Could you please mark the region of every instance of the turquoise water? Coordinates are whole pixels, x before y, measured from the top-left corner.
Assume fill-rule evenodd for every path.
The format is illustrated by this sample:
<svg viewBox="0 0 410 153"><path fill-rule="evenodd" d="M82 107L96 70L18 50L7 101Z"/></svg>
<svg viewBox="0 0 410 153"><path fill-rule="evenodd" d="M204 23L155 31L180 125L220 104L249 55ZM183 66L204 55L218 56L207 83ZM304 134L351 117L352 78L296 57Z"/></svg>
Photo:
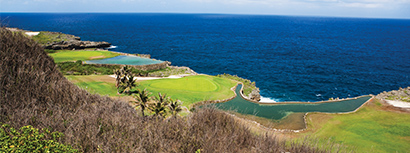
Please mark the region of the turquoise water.
<svg viewBox="0 0 410 153"><path fill-rule="evenodd" d="M234 99L230 101L223 103L211 104L220 109L227 110L233 110L239 113L253 115L270 119L279 120L292 113L301 112L322 112L331 113L350 112L355 110L372 97L370 96L365 96L355 99L346 100L337 102L324 103L294 104L258 104L250 102L242 98L239 94L242 85L238 85L235 92L238 96Z"/></svg>
<svg viewBox="0 0 410 153"><path fill-rule="evenodd" d="M97 60L86 61L86 63L91 64L114 64L139 65L146 65L162 63L164 61L150 59L146 58L143 58L135 56L126 56L122 55L117 57L109 58L105 59Z"/></svg>

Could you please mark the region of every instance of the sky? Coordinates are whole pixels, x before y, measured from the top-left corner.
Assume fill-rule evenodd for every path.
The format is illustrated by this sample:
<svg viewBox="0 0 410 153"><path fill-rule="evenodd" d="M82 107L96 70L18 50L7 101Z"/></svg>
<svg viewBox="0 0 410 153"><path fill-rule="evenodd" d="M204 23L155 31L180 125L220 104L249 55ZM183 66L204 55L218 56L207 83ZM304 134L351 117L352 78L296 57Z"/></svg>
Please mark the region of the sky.
<svg viewBox="0 0 410 153"><path fill-rule="evenodd" d="M403 18L410 19L410 0L0 0L0 12L111 12L162 13L204 13L227 14L251 14L274 15L309 16L355 17L372 18Z"/></svg>

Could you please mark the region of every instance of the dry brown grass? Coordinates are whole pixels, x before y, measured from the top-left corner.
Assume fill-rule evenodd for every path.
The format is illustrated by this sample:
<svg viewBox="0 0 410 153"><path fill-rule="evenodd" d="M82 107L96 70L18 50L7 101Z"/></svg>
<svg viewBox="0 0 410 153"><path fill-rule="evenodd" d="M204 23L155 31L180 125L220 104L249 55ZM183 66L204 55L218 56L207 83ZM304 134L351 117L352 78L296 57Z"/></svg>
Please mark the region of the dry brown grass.
<svg viewBox="0 0 410 153"><path fill-rule="evenodd" d="M69 144L83 152L196 152L199 148L203 152L282 152L286 151L295 152L321 152L304 144L300 145L291 144L287 148L284 141L279 141L268 135L257 136L251 133L248 128L237 123L233 117L213 108L205 108L191 114L187 117L166 120L150 117L143 118L126 102L90 94L71 83L58 71L52 58L48 56L38 44L20 34L15 34L1 27L0 35L0 122L9 124L16 128L26 125L32 125L36 128L48 128L52 131L59 131L65 134L65 138L60 138L60 142Z"/></svg>

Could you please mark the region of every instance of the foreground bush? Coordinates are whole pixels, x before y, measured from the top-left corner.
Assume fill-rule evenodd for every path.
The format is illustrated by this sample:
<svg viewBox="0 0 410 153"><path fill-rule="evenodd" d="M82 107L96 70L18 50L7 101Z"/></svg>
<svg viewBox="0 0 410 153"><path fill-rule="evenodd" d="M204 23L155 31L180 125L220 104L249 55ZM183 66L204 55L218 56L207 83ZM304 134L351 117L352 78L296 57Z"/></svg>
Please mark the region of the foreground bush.
<svg viewBox="0 0 410 153"><path fill-rule="evenodd" d="M0 29L0 122L8 124L15 129L21 127L29 125L39 129L46 128L53 132L60 132L64 134L64 138L60 138L56 141L61 144L68 144L82 152L194 152L199 150L205 152L319 152L313 148L302 146L296 146L286 147L285 142L280 142L269 136L257 136L252 134L249 129L239 124L230 116L213 108L201 109L185 118L173 118L166 120L159 119L155 117L143 117L126 102L115 100L97 95L92 95L69 82L58 70L52 58L48 56L40 46L33 41L19 34L14 34L6 29Z"/></svg>
<svg viewBox="0 0 410 153"><path fill-rule="evenodd" d="M36 129L31 126L24 126L17 130L11 127L10 129L8 124L3 124L0 129L0 147L1 145L0 152L78 152L78 150L73 149L71 146L62 144L57 142L58 139L64 135L59 132L51 132L47 129L43 130Z"/></svg>

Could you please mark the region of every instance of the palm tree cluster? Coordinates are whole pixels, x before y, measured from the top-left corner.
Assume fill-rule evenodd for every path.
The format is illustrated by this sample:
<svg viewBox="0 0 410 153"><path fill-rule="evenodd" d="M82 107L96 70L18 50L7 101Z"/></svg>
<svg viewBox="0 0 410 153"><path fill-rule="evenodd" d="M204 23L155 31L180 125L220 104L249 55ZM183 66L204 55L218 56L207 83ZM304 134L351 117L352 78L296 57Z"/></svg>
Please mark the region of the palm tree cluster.
<svg viewBox="0 0 410 153"><path fill-rule="evenodd" d="M150 97L148 96L152 93L149 93L146 89L142 90L139 90L138 88L138 92L134 96L135 101L132 101L132 103L136 104L135 107L140 107L141 112L143 117L145 117L145 113L144 113L146 109L154 113L154 116L163 118L166 117L168 113L174 118L176 118L177 114L182 111L181 104L183 103L178 100L174 100L164 94L158 93L158 96Z"/></svg>
<svg viewBox="0 0 410 153"><path fill-rule="evenodd" d="M128 66L125 66L120 69L118 69L114 70L114 74L116 78L116 83L117 93L120 94L125 92L126 93L130 93L131 89L136 86L136 80L137 80L132 73L132 68Z"/></svg>

